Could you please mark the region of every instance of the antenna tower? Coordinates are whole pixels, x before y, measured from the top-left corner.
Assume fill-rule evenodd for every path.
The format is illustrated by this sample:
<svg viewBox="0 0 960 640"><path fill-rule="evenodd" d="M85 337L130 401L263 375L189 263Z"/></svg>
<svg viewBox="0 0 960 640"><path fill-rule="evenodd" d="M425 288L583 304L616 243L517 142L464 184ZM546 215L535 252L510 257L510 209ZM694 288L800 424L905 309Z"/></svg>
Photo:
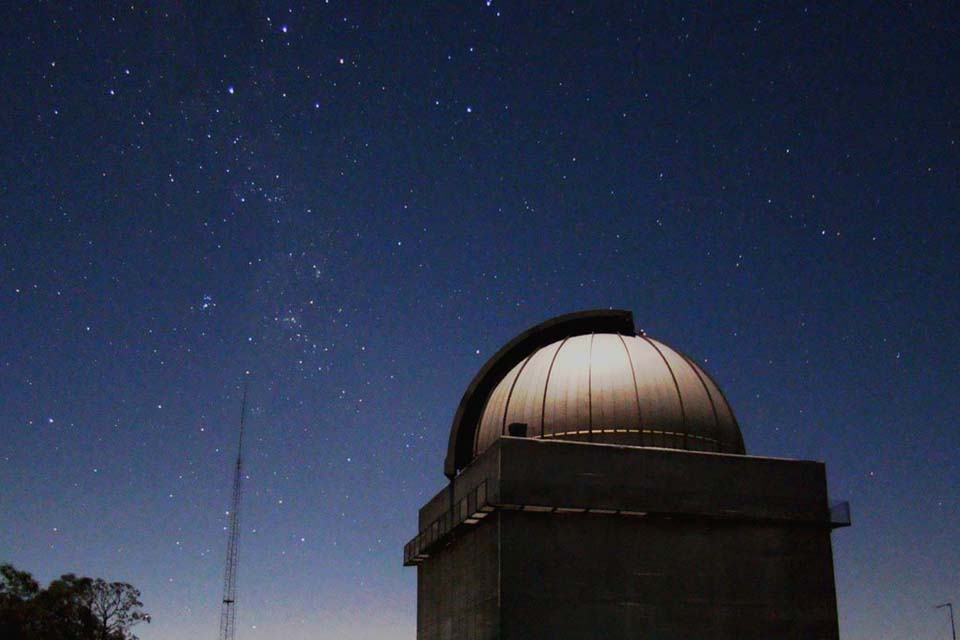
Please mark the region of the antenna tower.
<svg viewBox="0 0 960 640"><path fill-rule="evenodd" d="M238 450L234 473L232 497L229 514L229 532L224 575L222 603L219 634L219 640L234 640L235 636L236 596L239 549L239 514L242 497L242 451L246 408L247 390L247 379L245 376L243 389Z"/></svg>

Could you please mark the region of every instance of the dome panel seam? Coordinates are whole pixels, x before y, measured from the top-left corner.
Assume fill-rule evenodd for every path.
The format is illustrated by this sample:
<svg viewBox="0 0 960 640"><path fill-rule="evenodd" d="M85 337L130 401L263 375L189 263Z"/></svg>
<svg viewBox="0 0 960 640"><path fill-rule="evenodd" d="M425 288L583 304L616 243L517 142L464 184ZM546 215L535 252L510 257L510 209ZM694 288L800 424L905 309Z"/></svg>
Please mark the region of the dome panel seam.
<svg viewBox="0 0 960 640"><path fill-rule="evenodd" d="M561 350L569 339L570 335L562 339L562 341L553 355L552 359L545 378L543 398L542 397L541 418L541 423L540 436L545 438L545 411L547 399L547 393L552 372L555 362Z"/></svg>
<svg viewBox="0 0 960 640"><path fill-rule="evenodd" d="M628 363L629 364L635 392L634 396L638 414L638 422L641 429L644 427L643 415L641 409L641 405L639 397L639 393L635 370L629 350L623 337L621 334L617 334L625 351Z"/></svg>
<svg viewBox="0 0 960 640"><path fill-rule="evenodd" d="M690 358L680 351L673 349L686 363L689 368L693 371L707 395L713 414L717 438L720 446L723 447L723 441L718 412L711 393L703 377Z"/></svg>
<svg viewBox="0 0 960 640"><path fill-rule="evenodd" d="M592 332L591 335L590 345L588 355L588 365L587 369L588 377L588 429L590 433L590 440L592 441L593 426L592 411L593 406L592 397L592 378L593 362L592 358L593 354L594 339L596 334Z"/></svg>
<svg viewBox="0 0 960 640"><path fill-rule="evenodd" d="M646 336L642 334L640 337L646 341L658 354L664 363L673 381L677 394L680 406L681 414L681 423L683 427L683 431L687 433L687 422L682 394L680 387L675 374L673 370L665 356L655 343Z"/></svg>
<svg viewBox="0 0 960 640"><path fill-rule="evenodd" d="M525 368L535 354L539 352L540 348L532 353L524 360L511 384L505 403L504 411L502 419L501 431L501 435L506 435L506 421L509 410L510 404L514 390Z"/></svg>

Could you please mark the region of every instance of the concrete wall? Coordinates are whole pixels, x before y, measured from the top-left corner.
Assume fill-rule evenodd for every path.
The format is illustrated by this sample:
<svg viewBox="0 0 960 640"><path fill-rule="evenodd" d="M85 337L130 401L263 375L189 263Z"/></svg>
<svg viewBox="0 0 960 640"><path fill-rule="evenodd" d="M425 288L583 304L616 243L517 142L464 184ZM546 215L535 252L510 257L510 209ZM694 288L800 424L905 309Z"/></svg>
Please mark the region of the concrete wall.
<svg viewBox="0 0 960 640"><path fill-rule="evenodd" d="M502 438L456 478L455 491L457 498L485 480L498 510L475 525L461 527L418 566L418 638L422 640L487 639L595 639L646 638L662 640L835 640L838 636L825 472L822 463L718 454L511 438ZM625 510L649 515L539 512L515 509L524 506ZM421 510L421 525L429 524L449 502L443 490Z"/></svg>
<svg viewBox="0 0 960 640"><path fill-rule="evenodd" d="M469 528L465 535L453 539L451 543L418 567L417 640L492 640L500 637L499 600L499 514L493 513L477 526Z"/></svg>
<svg viewBox="0 0 960 640"><path fill-rule="evenodd" d="M607 639L648 638L662 640L835 640L838 636L831 549L828 529L784 525L653 518L649 519L590 514L560 514L507 511L501 513L501 639Z"/></svg>
<svg viewBox="0 0 960 640"><path fill-rule="evenodd" d="M824 464L817 462L674 450L501 437L496 455L500 455L498 493L499 502L506 504L582 507L741 518L781 519L827 523L829 516Z"/></svg>

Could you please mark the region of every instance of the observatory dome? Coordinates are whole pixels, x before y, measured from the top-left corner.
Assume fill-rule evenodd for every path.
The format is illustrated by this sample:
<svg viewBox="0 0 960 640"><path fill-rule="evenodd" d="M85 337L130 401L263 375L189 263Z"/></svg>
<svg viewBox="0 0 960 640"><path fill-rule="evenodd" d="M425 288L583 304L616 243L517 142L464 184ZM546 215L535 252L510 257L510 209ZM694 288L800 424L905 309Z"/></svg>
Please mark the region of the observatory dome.
<svg viewBox="0 0 960 640"><path fill-rule="evenodd" d="M634 330L632 313L624 311L591 311L560 316L528 330L509 343L488 361L467 390L454 422L445 470L449 476L456 473L503 435L741 454L745 453L742 436L732 410L716 383L698 364L675 349Z"/></svg>

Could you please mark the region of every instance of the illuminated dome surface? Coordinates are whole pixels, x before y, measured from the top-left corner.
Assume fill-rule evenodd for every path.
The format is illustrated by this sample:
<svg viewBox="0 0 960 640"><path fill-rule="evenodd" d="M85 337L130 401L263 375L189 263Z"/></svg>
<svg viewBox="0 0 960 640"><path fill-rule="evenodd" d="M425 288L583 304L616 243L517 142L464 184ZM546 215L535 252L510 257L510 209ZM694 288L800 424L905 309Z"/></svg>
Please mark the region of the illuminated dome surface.
<svg viewBox="0 0 960 640"><path fill-rule="evenodd" d="M706 372L689 358L661 342L635 332L631 313L624 311L590 311L554 318L518 336L487 362L468 389L454 422L446 468L447 475L461 469L502 435L522 434L526 437L743 454L745 450L737 420L719 388Z"/></svg>

